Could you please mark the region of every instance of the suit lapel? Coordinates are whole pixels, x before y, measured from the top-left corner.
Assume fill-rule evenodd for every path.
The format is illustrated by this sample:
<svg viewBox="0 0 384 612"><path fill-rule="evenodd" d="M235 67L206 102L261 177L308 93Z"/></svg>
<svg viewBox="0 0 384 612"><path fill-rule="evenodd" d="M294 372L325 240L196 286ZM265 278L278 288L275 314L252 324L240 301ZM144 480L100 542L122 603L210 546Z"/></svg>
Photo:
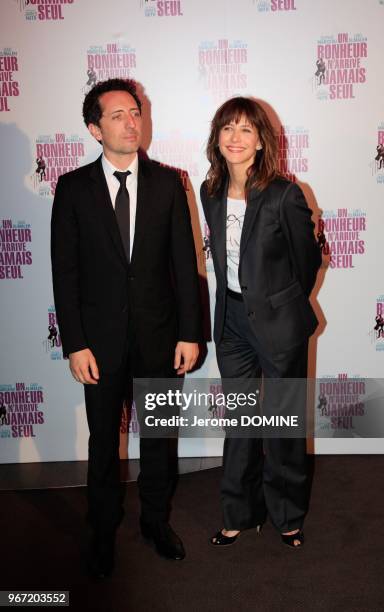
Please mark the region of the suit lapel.
<svg viewBox="0 0 384 612"><path fill-rule="evenodd" d="M216 253L217 261L224 277L226 278L227 257L226 242L227 205L228 180L223 188L222 192L216 197L211 198L209 205L210 206L211 226L215 229L213 239L213 246Z"/></svg>
<svg viewBox="0 0 384 612"><path fill-rule="evenodd" d="M117 252L127 266L127 261L119 230L111 200L101 161L101 155L90 168L91 187L94 201L101 217L103 225L109 233Z"/></svg>
<svg viewBox="0 0 384 612"><path fill-rule="evenodd" d="M227 265L226 244L227 205L228 181L227 181L220 195L216 198L212 198L209 205L211 214L212 225L215 229L214 242L214 247L216 251L217 260L222 273L225 278L227 273L226 269ZM255 188L251 190L246 209L241 237L240 248L240 256L244 253L252 231L257 215L264 200L263 193Z"/></svg>
<svg viewBox="0 0 384 612"><path fill-rule="evenodd" d="M147 163L139 159L137 193L137 200L135 226L133 247L132 251L131 260L132 264L137 257L138 249L145 234L149 218L151 206L151 199L156 191L156 186L152 184L150 168Z"/></svg>
<svg viewBox="0 0 384 612"><path fill-rule="evenodd" d="M252 231L257 215L264 200L263 192L261 192L255 188L250 191L250 196L247 203L242 232L241 236L240 249L240 257L244 253Z"/></svg>

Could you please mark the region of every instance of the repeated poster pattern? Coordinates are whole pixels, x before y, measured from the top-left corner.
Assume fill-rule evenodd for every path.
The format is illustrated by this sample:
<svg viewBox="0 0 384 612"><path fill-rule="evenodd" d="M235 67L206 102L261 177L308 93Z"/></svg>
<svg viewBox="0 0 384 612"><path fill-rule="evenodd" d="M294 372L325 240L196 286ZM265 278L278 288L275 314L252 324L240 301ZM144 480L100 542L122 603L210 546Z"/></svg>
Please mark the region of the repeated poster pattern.
<svg viewBox="0 0 384 612"><path fill-rule="evenodd" d="M87 433L82 388L72 380L63 355L52 295L49 248L51 207L58 176L93 160L102 152L82 123L81 108L84 95L97 81L116 76L136 79L143 102L145 131L143 147L148 156L178 170L189 200L206 309L206 332L210 339L209 309L213 308L215 285L208 231L199 200L199 189L208 167L205 151L210 122L218 105L232 95L252 95L264 105L280 138L279 170L302 187L311 208L324 260L312 298L321 326L311 341L309 375L325 381L336 380L314 403L314 415L348 431L364 413L359 392L353 410L341 420L337 412L345 379L381 378L384 368L384 280L381 263L381 239L384 217L384 87L382 78L384 1L380 0L209 0L107 0L3 0L0 32L0 133L1 137L0 268L2 365L0 375L0 458L1 462L73 460L87 457ZM315 441L315 452L384 453L383 440L331 437ZM194 456L221 454L222 440L180 440L179 455ZM130 458L138 455L136 414L134 410L122 418L122 456L126 455L126 436L131 432L128 448ZM190 376L199 378L218 377L214 346L209 340L207 357L201 369Z"/></svg>

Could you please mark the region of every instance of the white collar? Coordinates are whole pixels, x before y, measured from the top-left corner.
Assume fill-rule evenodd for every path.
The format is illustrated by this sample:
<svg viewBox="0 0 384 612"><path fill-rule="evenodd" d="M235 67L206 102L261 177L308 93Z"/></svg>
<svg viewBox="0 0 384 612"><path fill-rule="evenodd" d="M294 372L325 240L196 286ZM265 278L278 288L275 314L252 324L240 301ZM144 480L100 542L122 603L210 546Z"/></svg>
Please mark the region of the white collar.
<svg viewBox="0 0 384 612"><path fill-rule="evenodd" d="M102 166L106 177L112 177L115 171L122 171L114 166L106 157L104 153L102 155ZM138 171L138 157L137 153L134 159L125 171L130 171L132 176L137 179Z"/></svg>

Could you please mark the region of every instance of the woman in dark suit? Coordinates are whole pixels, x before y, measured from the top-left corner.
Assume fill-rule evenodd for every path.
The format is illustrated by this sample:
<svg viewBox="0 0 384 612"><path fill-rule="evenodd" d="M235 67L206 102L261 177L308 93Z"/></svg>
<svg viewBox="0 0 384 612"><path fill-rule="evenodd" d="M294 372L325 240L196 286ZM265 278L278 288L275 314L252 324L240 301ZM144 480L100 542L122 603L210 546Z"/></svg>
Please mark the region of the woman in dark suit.
<svg viewBox="0 0 384 612"><path fill-rule="evenodd" d="M265 381L272 379L306 379L308 340L318 323L308 299L322 258L314 236L311 214L301 190L297 185L279 176L277 170L278 140L264 109L254 99L238 97L226 101L217 111L213 119L207 149L208 159L211 165L201 189L201 198L207 223L210 230L210 243L217 283L214 334L219 369L222 378L255 379L262 375ZM234 543L241 531L262 525L268 514L284 543L295 548L302 547L304 540L302 527L308 504L308 478L305 434L300 438L265 438L244 436L234 438L227 434L224 449L221 491L224 526L210 541L214 546L226 546ZM281 408L266 387L262 414L276 414ZM293 415L298 413L299 394L303 399L303 384L287 408Z"/></svg>

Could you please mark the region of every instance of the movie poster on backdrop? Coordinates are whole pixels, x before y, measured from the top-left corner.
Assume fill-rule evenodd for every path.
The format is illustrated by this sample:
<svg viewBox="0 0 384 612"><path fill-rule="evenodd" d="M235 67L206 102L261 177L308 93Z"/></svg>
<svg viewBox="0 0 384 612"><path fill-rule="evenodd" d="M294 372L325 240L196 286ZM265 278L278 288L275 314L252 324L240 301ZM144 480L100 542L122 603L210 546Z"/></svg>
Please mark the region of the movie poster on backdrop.
<svg viewBox="0 0 384 612"><path fill-rule="evenodd" d="M151 144L148 153L151 159L158 161L162 165L175 169L179 175L187 195L191 187L191 181L196 180L199 176L199 171L198 158L201 148L201 144L193 132L182 131L178 129L171 129L167 131L161 131L155 130L153 134Z"/></svg>
<svg viewBox="0 0 384 612"><path fill-rule="evenodd" d="M20 14L22 14L27 22L31 23L38 22L59 22L64 20L68 9L76 3L82 2L79 0L11 0L14 5L18 7Z"/></svg>
<svg viewBox="0 0 384 612"><path fill-rule="evenodd" d="M0 384L0 438L10 438L14 440L19 440L22 438L35 438L45 433L40 431L44 427L45 421L45 417L44 390L42 385L35 383L18 382L13 384Z"/></svg>
<svg viewBox="0 0 384 612"><path fill-rule="evenodd" d="M382 294L376 298L376 304L374 320L372 320L372 324L370 332L371 341L374 346L376 351L384 352L384 295Z"/></svg>
<svg viewBox="0 0 384 612"><path fill-rule="evenodd" d="M324 210L318 222L318 227L317 238L324 258L329 264L329 269L351 269L358 266L359 258L365 254L366 248L367 213L359 208L357 209L340 208L336 210Z"/></svg>
<svg viewBox="0 0 384 612"><path fill-rule="evenodd" d="M158 17L163 18L168 17L175 18L179 17L183 17L183 5L185 2L185 0L137 0L139 4L141 10L145 17Z"/></svg>
<svg viewBox="0 0 384 612"><path fill-rule="evenodd" d="M82 92L86 95L97 82L113 78L131 79L135 77L137 63L136 50L131 47L129 43L122 43L110 42L104 45L93 44L87 49L86 64L86 81Z"/></svg>
<svg viewBox="0 0 384 612"><path fill-rule="evenodd" d="M318 100L326 100L355 99L358 95L360 88L364 86L367 80L368 38L361 33L352 34L347 32L340 32L334 35L321 35L317 42L317 53L315 63L315 69L313 77L313 89Z"/></svg>
<svg viewBox="0 0 384 612"><path fill-rule="evenodd" d="M18 281L28 274L30 276L29 272L33 262L32 257L32 225L24 220L2 219L0 227L0 280L11 280Z"/></svg>
<svg viewBox="0 0 384 612"><path fill-rule="evenodd" d="M55 306L51 305L48 309L47 314L47 323L46 334L43 340L42 339L42 344L45 354L49 356L50 360L55 361L61 361L63 358L62 344L56 314Z"/></svg>
<svg viewBox="0 0 384 612"><path fill-rule="evenodd" d="M201 42L198 47L198 75L201 91L213 100L215 104L219 105L233 95L245 95L248 85L247 77L248 61L248 43L241 39L228 40L228 37L216 40L206 40Z"/></svg>
<svg viewBox="0 0 384 612"><path fill-rule="evenodd" d="M13 107L13 98L20 96L20 86L18 78L19 66L18 54L17 50L9 47L5 47L0 52L0 112L9 112Z"/></svg>
<svg viewBox="0 0 384 612"><path fill-rule="evenodd" d="M34 170L30 176L30 182L33 189L40 197L53 197L59 176L75 169L84 164L84 160L86 153L84 143L84 139L76 134L66 134L62 132L58 132L53 135L41 135L36 138L35 145L35 166Z"/></svg>
<svg viewBox="0 0 384 612"><path fill-rule="evenodd" d="M384 121L381 121L377 129L377 135L375 147L372 157L374 157L370 164L372 171L372 176L376 177L376 182L379 184L384 185Z"/></svg>
<svg viewBox="0 0 384 612"><path fill-rule="evenodd" d="M279 118L279 170L291 180L301 183L314 211L315 233L323 253L323 266L314 298L325 318L316 346L317 372L330 372L336 383L340 372L349 372L348 377L379 372L384 351L384 294L375 265L382 223L381 190L384 183L384 117L379 105L383 97L383 83L377 76L384 45L378 26L384 10L383 0L370 0L370 9L357 1L325 2L324 6L299 0L216 0L204 5L204 18L192 0L167 1L159 0L111 0L108 12L88 0L6 0L0 54L0 121L16 127L2 167L8 190L0 217L0 283L6 291L8 309L15 303L15 323L3 322L0 332L11 353L1 392L21 391L12 380L36 390L31 382L36 379L45 399L30 414L43 412L44 423L32 423L34 416L13 417L14 424L5 425L5 415L1 416L2 437L6 428L12 441L12 427L33 427L14 431L18 441L30 431L31 437L23 442L23 460L28 460L29 447L34 439L40 439L45 461L63 450L64 443L55 445L54 423L70 428L71 408L77 408L83 438L77 438L76 455L86 458L87 430L81 386L71 380L67 361L63 359L60 332L55 312L49 269L49 221L51 206L59 176L95 159L101 148L88 134L80 114L84 95L99 80L116 77L137 79L144 87L153 112L146 144L148 156L177 169L194 216L200 214L196 248L202 285L207 281L205 305L214 315L215 281L209 234L200 206L199 189L208 167L205 148L213 113L224 100L233 95L258 95ZM384 452L382 441L325 439L316 442L316 452ZM135 411L122 415L121 432L130 457L138 455ZM180 450L188 455L218 453L221 448L197 440L180 442ZM192 375L218 375L215 348L211 340L203 368ZM17 323L20 296L28 303L29 325ZM21 414L14 395L12 404L3 401L7 416ZM92 31L84 33L92 5ZM324 411L321 416L332 428L331 414ZM60 112L57 117L51 105L56 99ZM355 302L345 307L349 290ZM10 362L20 363L20 370L13 371ZM16 137L19 133L25 137L24 148ZM364 319L358 318L357 309L365 310ZM359 356L352 350L360 342ZM330 396L328 407L338 402ZM339 323L345 312L346 325ZM48 408L52 424L46 422ZM68 458L73 450L68 441Z"/></svg>
<svg viewBox="0 0 384 612"><path fill-rule="evenodd" d="M353 437L354 433L358 434L361 424L365 417L366 385L366 381L358 375L349 376L347 373L338 373L340 374L321 376L317 382L317 388L318 394L316 400L315 427L318 437L334 438L345 437Z"/></svg>
<svg viewBox="0 0 384 612"><path fill-rule="evenodd" d="M300 3L300 0L250 0L255 7L259 14L275 14L283 12L284 13L289 12L296 11Z"/></svg>
<svg viewBox="0 0 384 612"><path fill-rule="evenodd" d="M279 140L279 146L278 169L280 173L293 182L305 178L300 175L306 175L309 170L309 152L310 148L309 135L309 130L303 126L293 127L285 125L280 127Z"/></svg>

